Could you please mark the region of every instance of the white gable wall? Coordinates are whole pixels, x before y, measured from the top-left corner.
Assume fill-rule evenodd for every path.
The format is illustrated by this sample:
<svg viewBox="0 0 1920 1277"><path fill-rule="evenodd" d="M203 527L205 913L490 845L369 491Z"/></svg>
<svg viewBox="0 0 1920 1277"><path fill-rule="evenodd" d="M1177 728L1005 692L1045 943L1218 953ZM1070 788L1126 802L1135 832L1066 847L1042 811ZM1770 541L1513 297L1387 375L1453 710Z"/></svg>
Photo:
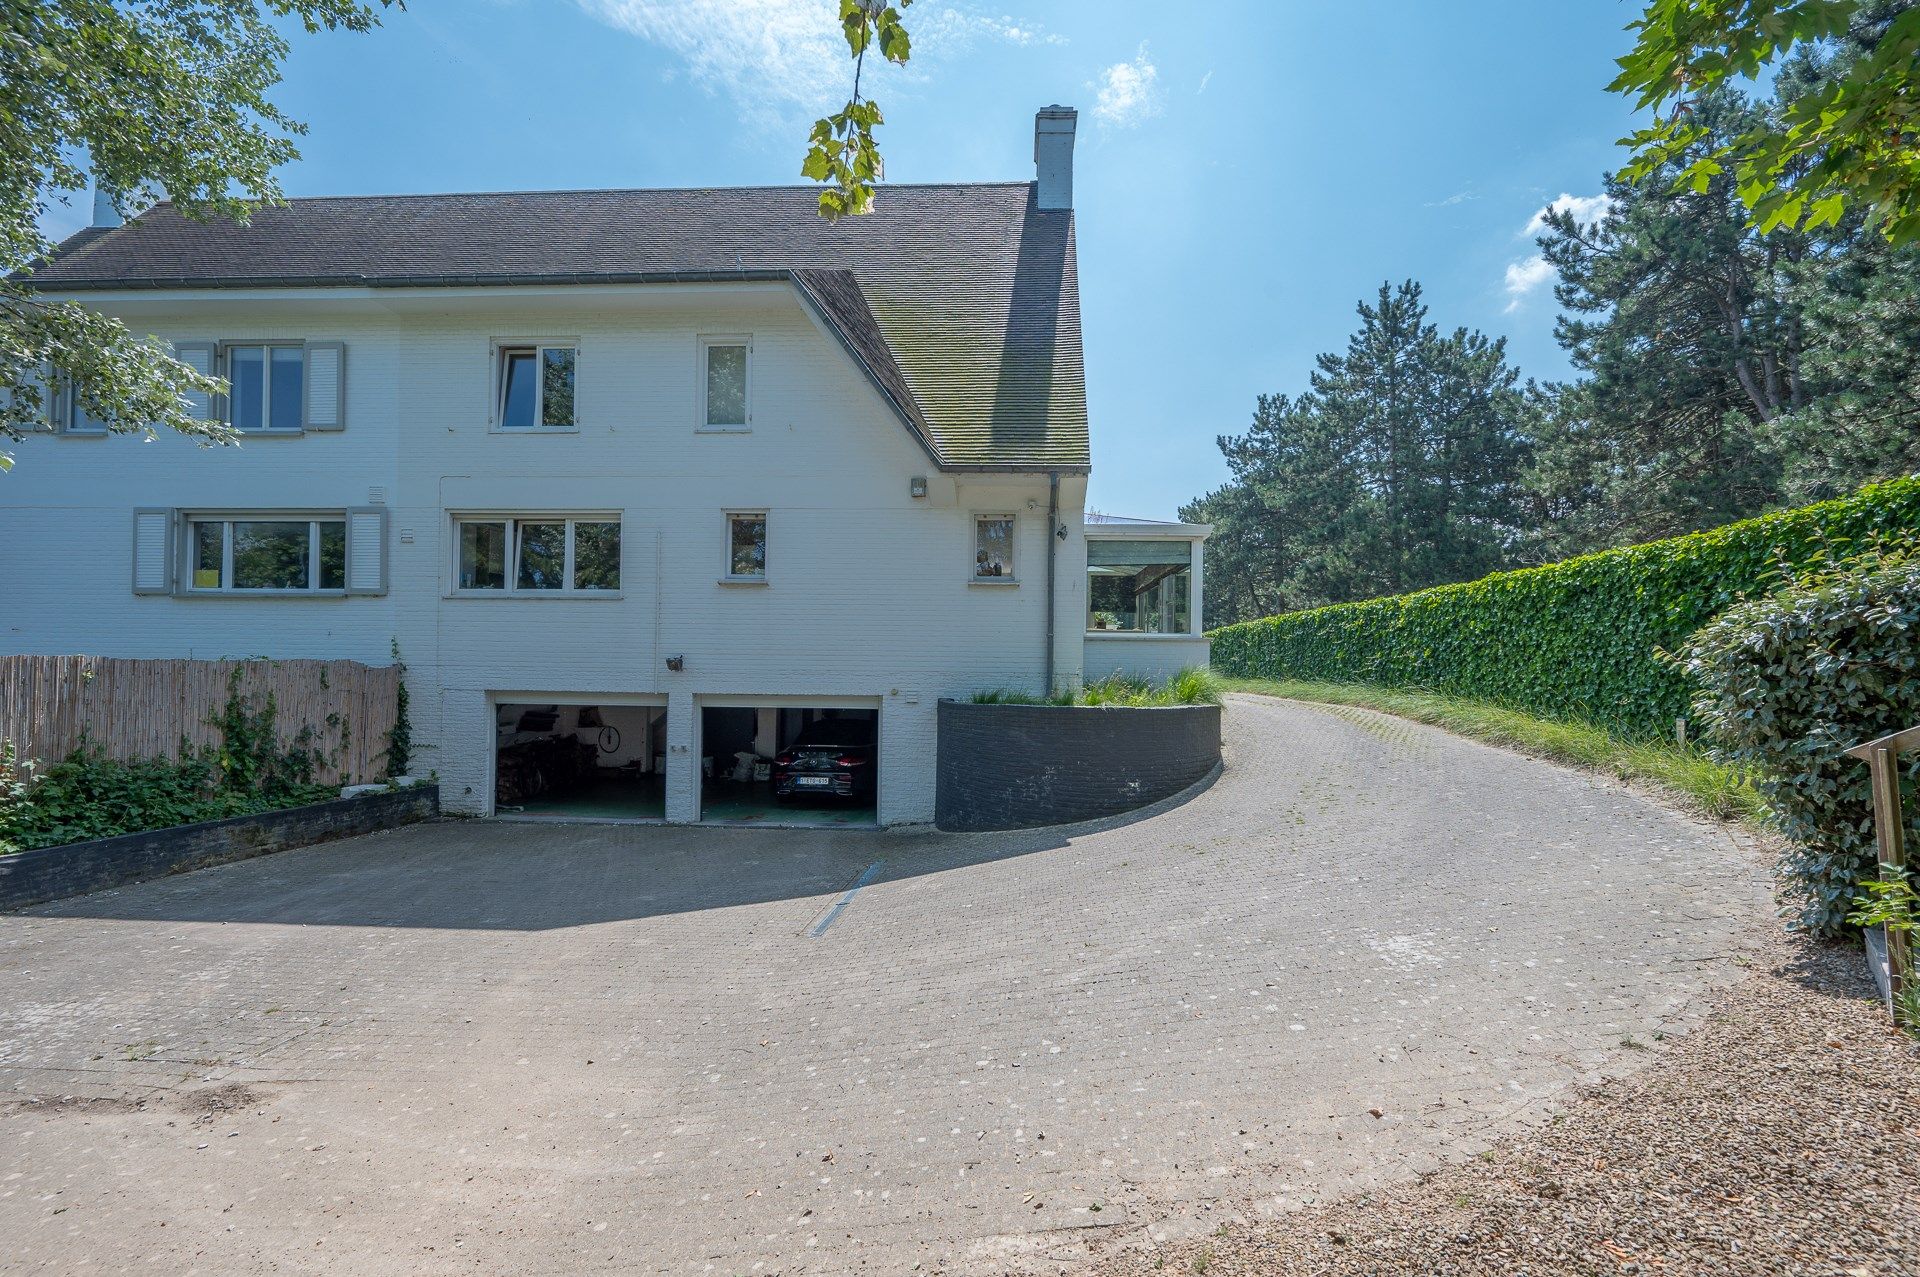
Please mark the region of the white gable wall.
<svg viewBox="0 0 1920 1277"><path fill-rule="evenodd" d="M1043 475L944 475L787 285L703 289L599 290L548 298L405 295L315 312L310 302L221 302L205 319L135 318L175 340L291 336L348 344L347 428L342 433L247 441L238 448L204 451L181 439L31 439L0 491L0 534L48 553L19 557L1 625L7 650L146 656L334 656L383 663L396 640L409 672L419 769L437 770L449 809L484 811L491 788L492 699L661 693L670 704L669 818L694 819L698 698L762 697L879 704L882 724L882 822L931 820L935 701L998 685L1039 690L1044 657L1047 478ZM130 593L131 518L134 507L338 509L363 504L386 488L390 593L377 598L233 599L138 597ZM452 598L453 513L604 514L623 519L623 587L616 598ZM490 431L493 346L502 337L577 341L576 433L514 436ZM750 434L700 431L699 334L752 334ZM1078 538L1085 479L1064 476L1061 516L1073 539L1059 543L1057 677L1079 677L1084 550ZM726 509L768 510L768 585L722 585ZM1015 513L1017 586L970 586L973 512ZM930 476L930 497L910 498L909 478ZM667 671L666 656L683 655L684 671Z"/></svg>

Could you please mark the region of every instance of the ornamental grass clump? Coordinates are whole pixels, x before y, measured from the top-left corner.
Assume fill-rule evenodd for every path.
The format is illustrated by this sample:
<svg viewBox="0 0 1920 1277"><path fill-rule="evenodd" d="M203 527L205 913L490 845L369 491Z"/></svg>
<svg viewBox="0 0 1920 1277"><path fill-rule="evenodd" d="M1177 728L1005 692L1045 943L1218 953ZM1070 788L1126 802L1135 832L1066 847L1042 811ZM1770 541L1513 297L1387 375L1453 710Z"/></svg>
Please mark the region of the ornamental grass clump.
<svg viewBox="0 0 1920 1277"><path fill-rule="evenodd" d="M1139 676L1116 673L1084 684L1077 692L1062 691L1047 697L1007 688L989 689L974 693L969 699L976 704L999 704L1113 707L1164 707L1186 705L1220 704L1223 693L1222 683L1211 671L1203 667L1187 667L1175 673L1166 682L1158 684Z"/></svg>
<svg viewBox="0 0 1920 1277"><path fill-rule="evenodd" d="M1800 924L1815 933L1831 936L1842 931L1877 863L1868 768L1843 751L1867 740L1920 724L1920 555L1870 560L1817 575L1767 597L1738 605L1699 630L1686 647L1681 664L1698 691L1692 704L1718 754L1752 774L1789 846L1780 866ZM1920 754L1901 759L1909 846L1920 846Z"/></svg>

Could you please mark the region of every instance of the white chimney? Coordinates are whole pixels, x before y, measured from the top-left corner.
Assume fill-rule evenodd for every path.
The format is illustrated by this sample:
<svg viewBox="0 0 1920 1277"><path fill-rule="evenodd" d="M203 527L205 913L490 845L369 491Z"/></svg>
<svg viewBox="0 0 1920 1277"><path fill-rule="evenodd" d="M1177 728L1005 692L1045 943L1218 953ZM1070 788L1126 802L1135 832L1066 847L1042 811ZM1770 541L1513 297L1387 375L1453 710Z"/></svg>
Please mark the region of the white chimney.
<svg viewBox="0 0 1920 1277"><path fill-rule="evenodd" d="M123 220L113 201L110 191L96 177L94 185L92 218L91 225L96 228L111 228L120 226Z"/></svg>
<svg viewBox="0 0 1920 1277"><path fill-rule="evenodd" d="M1078 111L1068 107L1053 105L1041 109L1036 114L1034 148L1037 184L1037 206L1041 209L1071 209L1073 205L1072 185L1073 151Z"/></svg>

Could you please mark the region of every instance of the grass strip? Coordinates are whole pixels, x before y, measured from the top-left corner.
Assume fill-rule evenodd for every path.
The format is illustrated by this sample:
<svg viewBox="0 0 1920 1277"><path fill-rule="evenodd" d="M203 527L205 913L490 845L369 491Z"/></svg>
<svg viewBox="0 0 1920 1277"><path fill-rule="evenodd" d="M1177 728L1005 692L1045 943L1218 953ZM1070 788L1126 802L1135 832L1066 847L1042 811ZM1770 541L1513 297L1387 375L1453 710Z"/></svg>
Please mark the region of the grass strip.
<svg viewBox="0 0 1920 1277"><path fill-rule="evenodd" d="M1689 809L1716 819L1761 823L1767 809L1760 795L1741 773L1716 761L1696 747L1665 742L1624 740L1590 724L1542 718L1488 703L1439 694L1355 684L1247 678L1221 678L1224 690L1316 703L1367 708L1441 728L1488 743L1628 781L1653 785Z"/></svg>

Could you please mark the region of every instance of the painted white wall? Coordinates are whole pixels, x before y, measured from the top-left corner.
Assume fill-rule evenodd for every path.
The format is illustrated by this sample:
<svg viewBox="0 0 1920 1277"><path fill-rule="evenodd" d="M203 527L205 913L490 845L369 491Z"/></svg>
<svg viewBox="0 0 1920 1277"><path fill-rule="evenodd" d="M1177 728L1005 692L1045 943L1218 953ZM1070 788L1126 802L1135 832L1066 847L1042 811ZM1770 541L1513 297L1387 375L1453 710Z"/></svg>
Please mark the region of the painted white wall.
<svg viewBox="0 0 1920 1277"><path fill-rule="evenodd" d="M1210 663L1210 640L1204 636L1088 632L1084 635L1084 677L1090 681L1117 674L1160 682L1188 667L1207 667Z"/></svg>
<svg viewBox="0 0 1920 1277"><path fill-rule="evenodd" d="M386 662L395 643L409 668L418 771L437 770L448 809L481 812L490 804L493 701L652 693L668 698L668 818L696 819L698 697L875 704L881 709L881 822L930 821L933 811L935 701L992 686L1040 689L1044 661L1047 481L1045 475L942 474L786 284L658 288L145 297L107 302L135 325L174 340L298 337L347 343L347 429L205 451L183 438L31 438L0 491L0 534L14 550L0 623L4 651L149 657L312 656ZM137 507L334 510L368 503L377 488L389 509L389 594L370 598L180 598L131 595L131 512ZM562 514L617 512L623 521L623 588L613 598L453 598L454 513ZM568 338L578 343L577 431L511 436L490 430L493 344L501 338ZM751 333L751 431L742 435L701 432L697 341L701 333ZM1062 476L1055 655L1059 682L1077 681L1082 662L1084 476ZM726 509L767 509L769 577L765 586L722 585ZM1014 513L1018 586L971 586L973 512ZM909 497L914 475L931 476L929 497Z"/></svg>

